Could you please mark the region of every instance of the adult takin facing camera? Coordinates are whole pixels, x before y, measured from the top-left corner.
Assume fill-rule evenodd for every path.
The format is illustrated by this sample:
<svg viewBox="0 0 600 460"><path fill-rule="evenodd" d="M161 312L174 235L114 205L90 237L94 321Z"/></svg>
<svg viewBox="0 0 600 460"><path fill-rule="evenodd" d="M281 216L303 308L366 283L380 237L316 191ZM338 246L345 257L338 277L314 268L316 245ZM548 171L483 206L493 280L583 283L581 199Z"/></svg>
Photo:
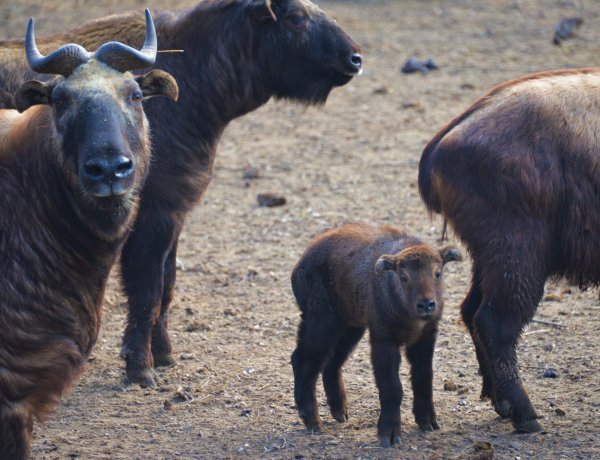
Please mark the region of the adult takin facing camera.
<svg viewBox="0 0 600 460"><path fill-rule="evenodd" d="M322 372L325 392L332 416L339 422L347 421L348 413L342 370L344 363L368 327L370 332L371 356L381 407L378 425L378 433L382 446L401 443L400 407L404 393L399 376L400 346L405 345L408 359L411 365L411 379L414 396L413 412L420 429L427 431L439 429L432 399L432 363L435 341L443 306L443 267L447 262L462 260L460 252L452 246L437 250L392 226L373 227L362 224L347 224L325 232L312 241L293 271L291 279L293 291L301 312L297 346L292 355L295 399L300 416L308 429L320 431L321 425L315 392L318 375Z"/></svg>
<svg viewBox="0 0 600 460"><path fill-rule="evenodd" d="M167 329L169 307L175 287L177 242L187 214L201 198L211 179L217 143L229 122L265 104L270 98L287 99L309 105L324 104L331 90L347 83L363 69L359 47L326 13L308 0L205 0L192 9L176 14L164 11L156 13L157 33L162 50L183 50L183 53L160 53L155 65L171 73L185 89L176 107L161 101L151 101L144 106L152 129L154 160L144 191L138 219L123 251L121 272L129 304L129 313L122 351L129 380L147 387L156 383L151 367L173 364L172 348ZM144 25L139 15L128 13L92 21L64 34L49 37L43 42L48 46L71 41L96 48L108 38L117 39L132 46L139 46L139 34ZM11 93L31 74L21 60L19 43L0 42L4 57L0 64L0 91Z"/></svg>
<svg viewBox="0 0 600 460"><path fill-rule="evenodd" d="M150 14L146 12L147 29L146 40L141 52L118 42L106 43L93 54L76 44L66 45L45 57L37 51L31 19L27 30L26 51L28 62L36 72L63 75L47 83L28 81L16 92L15 100L21 112L0 109L0 280L0 459L23 459L28 457L34 418L41 420L58 404L59 399L81 372L98 336L103 294L109 272L125 241L138 207L138 196L150 162L149 128L140 102L145 98L163 95L176 100L178 90L174 79L167 73L157 70L136 78L125 71L151 66L156 56L156 37Z"/></svg>

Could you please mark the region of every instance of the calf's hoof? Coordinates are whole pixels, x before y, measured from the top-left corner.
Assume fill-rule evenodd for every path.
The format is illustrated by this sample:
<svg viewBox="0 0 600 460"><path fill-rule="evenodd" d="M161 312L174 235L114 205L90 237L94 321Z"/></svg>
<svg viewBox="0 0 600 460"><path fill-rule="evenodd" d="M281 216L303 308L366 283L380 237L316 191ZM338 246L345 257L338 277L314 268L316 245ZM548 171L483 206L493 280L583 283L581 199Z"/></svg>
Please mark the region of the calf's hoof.
<svg viewBox="0 0 600 460"><path fill-rule="evenodd" d="M519 421L513 421L513 425L517 433L533 433L542 431L543 429L542 425L538 421L534 419Z"/></svg>
<svg viewBox="0 0 600 460"><path fill-rule="evenodd" d="M177 364L176 360L175 359L172 354L173 353L163 353L161 354L153 354L154 366L155 367L164 367L173 366Z"/></svg>
<svg viewBox="0 0 600 460"><path fill-rule="evenodd" d="M155 372L151 369L146 368L140 369L130 369L126 369L127 378L130 383L135 383L139 384L143 388L153 388L157 387L158 378Z"/></svg>

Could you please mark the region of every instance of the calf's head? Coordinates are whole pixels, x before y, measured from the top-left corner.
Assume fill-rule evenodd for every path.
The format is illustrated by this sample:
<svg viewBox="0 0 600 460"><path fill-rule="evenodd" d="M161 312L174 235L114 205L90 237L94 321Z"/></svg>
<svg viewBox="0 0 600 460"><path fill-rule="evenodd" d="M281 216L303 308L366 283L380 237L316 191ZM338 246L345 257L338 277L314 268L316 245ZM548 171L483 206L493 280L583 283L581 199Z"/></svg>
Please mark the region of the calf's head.
<svg viewBox="0 0 600 460"><path fill-rule="evenodd" d="M450 261L462 261L462 256L458 249L452 247L448 247L438 250L424 244L412 245L395 254L386 254L380 257L376 263L375 268L377 276L384 277L388 288L387 293L394 305L402 310L398 312L401 316L426 320L436 319L440 317L443 305L443 266Z"/></svg>
<svg viewBox="0 0 600 460"><path fill-rule="evenodd" d="M262 67L269 70L272 88L276 97L292 99L307 103L324 103L333 87L343 85L362 72L362 58L359 47L330 17L317 6L308 0L251 0L249 6L252 18L260 30L260 54L259 61Z"/></svg>
<svg viewBox="0 0 600 460"><path fill-rule="evenodd" d="M62 75L47 83L28 81L20 87L15 97L18 109L22 111L33 105L44 104L52 107L53 135L59 164L71 188L94 207L114 209L132 203L131 198L140 187L148 169L150 152L148 126L142 107L142 99L155 96L166 96L176 100L178 93L177 83L169 74L159 70L135 78L127 71L152 65L156 54L156 36L151 16L146 9L146 41L143 48L139 51L117 42L104 43L95 53L89 53L79 45L66 45L47 56L41 55L36 47L32 19L29 24L26 40L27 57L32 69L38 72Z"/></svg>

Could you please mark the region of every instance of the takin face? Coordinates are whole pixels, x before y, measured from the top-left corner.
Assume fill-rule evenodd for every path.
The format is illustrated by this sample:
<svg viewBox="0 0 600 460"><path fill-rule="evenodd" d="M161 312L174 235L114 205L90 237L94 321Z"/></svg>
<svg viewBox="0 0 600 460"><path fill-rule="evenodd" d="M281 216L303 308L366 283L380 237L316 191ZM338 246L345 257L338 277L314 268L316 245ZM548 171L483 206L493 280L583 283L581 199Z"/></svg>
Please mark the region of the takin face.
<svg viewBox="0 0 600 460"><path fill-rule="evenodd" d="M147 98L161 95L177 100L178 90L176 82L169 74L157 69L135 79L131 74L121 72L100 61L93 59L79 67L66 78L58 77L48 83L33 81L26 82L19 89L15 97L19 110L23 111L32 105L45 104L52 107L54 139L59 156L58 161L71 188L78 193L92 209L118 211L124 217L129 215L149 166L150 150L148 143L148 124L142 108L142 101ZM123 224L110 219L114 225Z"/></svg>
<svg viewBox="0 0 600 460"><path fill-rule="evenodd" d="M347 83L355 76L362 73L362 57L358 46L325 12L308 0L266 0L257 0L250 4L251 15L264 29L259 60L271 76L278 76L272 81L274 97L296 100L306 103L324 103L333 88Z"/></svg>
<svg viewBox="0 0 600 460"><path fill-rule="evenodd" d="M443 266L450 261L461 261L462 257L458 249L451 247L436 250L424 244L420 244L406 248L395 254L387 254L380 257L375 266L375 272L385 287L379 294L387 297L385 305L393 305L393 310L389 315L401 320L410 319L420 319L425 321L438 320L441 316L443 304Z"/></svg>

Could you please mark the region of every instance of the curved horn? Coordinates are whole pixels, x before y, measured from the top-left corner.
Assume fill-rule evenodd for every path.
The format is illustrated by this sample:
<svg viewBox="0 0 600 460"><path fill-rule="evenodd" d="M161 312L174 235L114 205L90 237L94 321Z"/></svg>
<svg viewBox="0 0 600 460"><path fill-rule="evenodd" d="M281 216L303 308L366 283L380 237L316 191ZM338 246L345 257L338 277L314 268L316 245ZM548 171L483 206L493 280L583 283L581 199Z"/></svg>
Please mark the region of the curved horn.
<svg viewBox="0 0 600 460"><path fill-rule="evenodd" d="M31 69L39 73L52 74L58 74L67 77L80 65L90 60L91 56L82 46L75 44L69 44L65 45L45 57L40 53L36 45L34 30L34 19L30 18L28 24L26 35L26 56Z"/></svg>
<svg viewBox="0 0 600 460"><path fill-rule="evenodd" d="M137 50L129 46L119 42L110 42L103 45L94 53L94 57L98 60L117 70L124 72L130 70L145 68L151 66L155 62L157 50L157 41L154 23L151 15L149 9L145 9L146 21L146 33L145 42L141 50Z"/></svg>

